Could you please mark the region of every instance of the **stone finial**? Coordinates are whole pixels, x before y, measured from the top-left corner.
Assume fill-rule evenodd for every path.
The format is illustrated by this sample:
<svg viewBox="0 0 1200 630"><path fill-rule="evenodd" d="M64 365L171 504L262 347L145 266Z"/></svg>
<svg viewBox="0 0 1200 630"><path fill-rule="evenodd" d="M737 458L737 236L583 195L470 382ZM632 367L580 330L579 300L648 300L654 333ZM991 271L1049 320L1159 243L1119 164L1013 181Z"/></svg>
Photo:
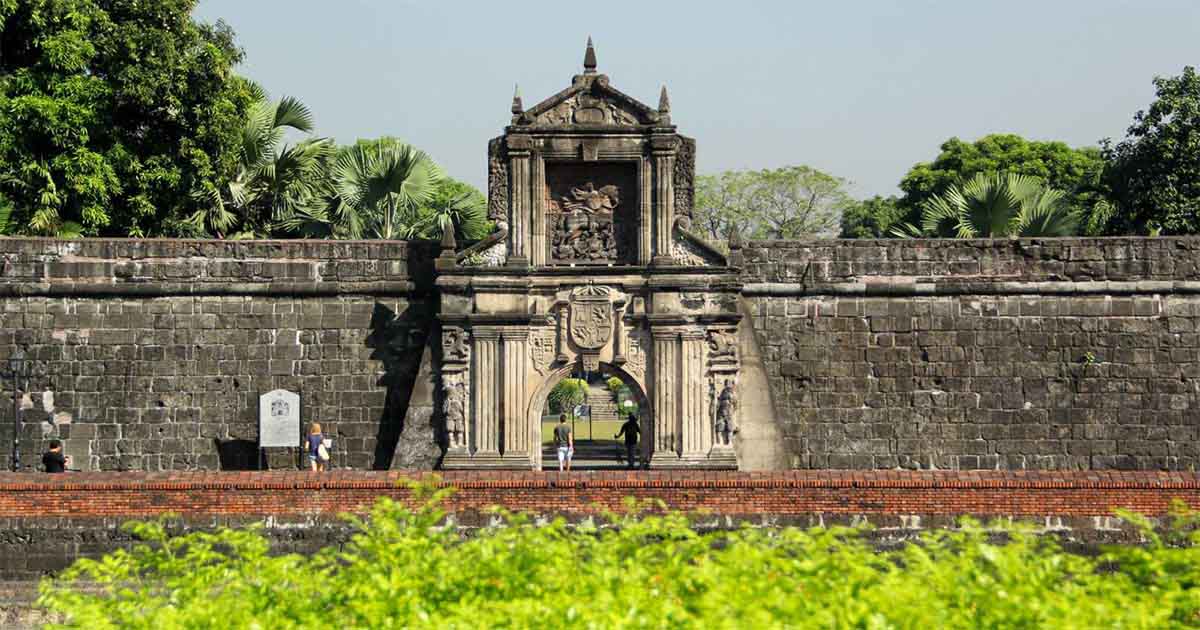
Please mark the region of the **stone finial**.
<svg viewBox="0 0 1200 630"><path fill-rule="evenodd" d="M457 246L454 231L454 226L452 222L448 222L443 228L443 232L441 240L441 253L443 257L454 257Z"/></svg>
<svg viewBox="0 0 1200 630"><path fill-rule="evenodd" d="M519 85L515 85L511 108L511 111L514 116L518 116L523 113L524 110L519 88Z"/></svg>
<svg viewBox="0 0 1200 630"><path fill-rule="evenodd" d="M584 61L584 68L585 74L593 74L596 72L597 62L591 36L588 37Z"/></svg>
<svg viewBox="0 0 1200 630"><path fill-rule="evenodd" d="M666 86L664 84L661 89L658 107L659 114L668 114L670 111L670 102Z"/></svg>

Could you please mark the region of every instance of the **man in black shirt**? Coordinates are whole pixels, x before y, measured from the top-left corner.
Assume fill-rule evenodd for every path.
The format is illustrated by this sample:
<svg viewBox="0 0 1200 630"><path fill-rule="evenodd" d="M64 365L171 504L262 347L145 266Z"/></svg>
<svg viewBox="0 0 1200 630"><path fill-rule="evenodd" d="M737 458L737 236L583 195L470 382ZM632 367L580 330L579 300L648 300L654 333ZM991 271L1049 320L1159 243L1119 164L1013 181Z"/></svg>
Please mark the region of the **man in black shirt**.
<svg viewBox="0 0 1200 630"><path fill-rule="evenodd" d="M43 465L47 473L64 473L69 459L63 455L61 442L58 440L51 440L49 444L49 451L43 455L42 460Z"/></svg>
<svg viewBox="0 0 1200 630"><path fill-rule="evenodd" d="M634 468L636 464L637 447L640 433L640 426L637 416L631 413L615 438L625 437L625 445L629 468Z"/></svg>

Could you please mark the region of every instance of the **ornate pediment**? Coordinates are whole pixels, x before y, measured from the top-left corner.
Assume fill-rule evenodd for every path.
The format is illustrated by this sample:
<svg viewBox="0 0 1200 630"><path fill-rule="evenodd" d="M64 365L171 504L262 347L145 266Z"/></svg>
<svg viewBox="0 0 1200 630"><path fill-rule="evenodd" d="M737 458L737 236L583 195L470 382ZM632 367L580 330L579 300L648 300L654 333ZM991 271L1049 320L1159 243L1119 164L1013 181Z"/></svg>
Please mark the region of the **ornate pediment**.
<svg viewBox="0 0 1200 630"><path fill-rule="evenodd" d="M647 108L639 108L630 103L596 91L591 90L586 92L580 91L556 102L538 112L542 105L530 111L533 126L605 126L632 127L656 122L656 114Z"/></svg>

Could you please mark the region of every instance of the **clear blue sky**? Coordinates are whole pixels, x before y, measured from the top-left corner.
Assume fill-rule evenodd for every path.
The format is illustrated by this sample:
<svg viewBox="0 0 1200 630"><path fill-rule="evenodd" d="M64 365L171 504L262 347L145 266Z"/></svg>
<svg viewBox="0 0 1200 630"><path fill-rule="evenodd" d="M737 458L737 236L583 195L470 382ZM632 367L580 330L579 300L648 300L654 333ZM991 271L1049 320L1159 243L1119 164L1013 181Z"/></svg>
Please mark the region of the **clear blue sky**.
<svg viewBox="0 0 1200 630"><path fill-rule="evenodd" d="M1135 112L1151 102L1153 76L1178 74L1185 65L1200 65L1200 0L872 0L679 2L660 0L583 2L423 0L200 0L196 16L209 22L221 17L233 27L248 56L240 72L263 84L273 96L298 96L315 111L319 133L348 143L359 137L399 136L426 150L454 176L482 187L486 178L485 143L508 122L513 85L519 82L527 108L564 87L580 69L586 36L594 36L600 71L609 75L616 87L654 106L662 83L671 91L673 122L698 141L698 168L701 172L807 164L851 180L855 195L890 194L912 163L933 159L941 142L953 135L969 140L992 132L1011 132L1038 139L1059 139L1079 147L1124 134Z"/></svg>

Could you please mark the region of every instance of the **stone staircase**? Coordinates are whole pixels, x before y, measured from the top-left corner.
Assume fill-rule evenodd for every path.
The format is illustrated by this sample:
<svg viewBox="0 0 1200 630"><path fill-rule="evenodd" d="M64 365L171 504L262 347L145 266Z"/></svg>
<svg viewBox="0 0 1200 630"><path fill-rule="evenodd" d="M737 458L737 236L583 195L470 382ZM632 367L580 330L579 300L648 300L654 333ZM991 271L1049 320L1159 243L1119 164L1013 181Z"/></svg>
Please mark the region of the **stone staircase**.
<svg viewBox="0 0 1200 630"><path fill-rule="evenodd" d="M604 387L593 386L589 387L586 404L590 406L591 412L591 419L593 422L600 421L615 421L618 419L617 410L617 404L611 391Z"/></svg>

